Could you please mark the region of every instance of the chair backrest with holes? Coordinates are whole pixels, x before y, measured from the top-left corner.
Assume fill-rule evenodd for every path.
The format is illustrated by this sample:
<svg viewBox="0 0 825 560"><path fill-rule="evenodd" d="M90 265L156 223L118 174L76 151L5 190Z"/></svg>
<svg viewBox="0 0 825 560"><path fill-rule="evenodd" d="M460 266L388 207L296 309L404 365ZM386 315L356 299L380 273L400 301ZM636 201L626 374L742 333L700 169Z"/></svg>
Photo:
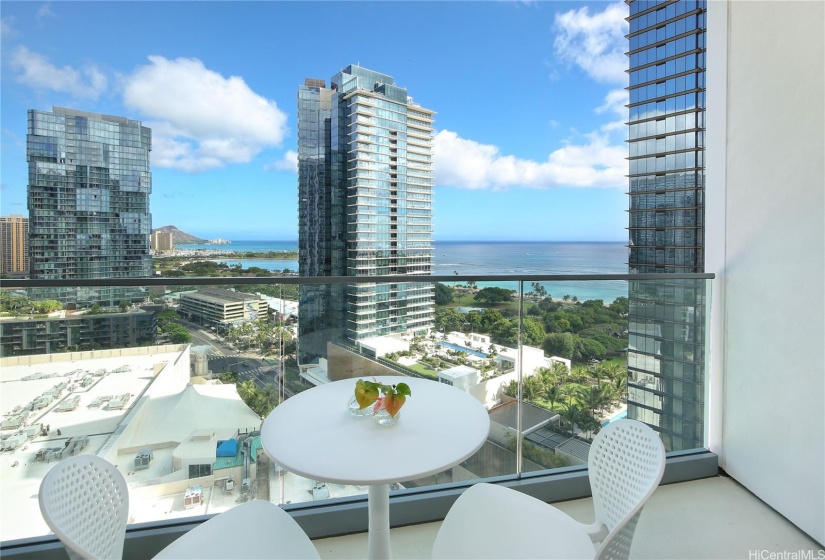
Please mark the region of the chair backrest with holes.
<svg viewBox="0 0 825 560"><path fill-rule="evenodd" d="M597 558L627 558L638 518L645 503L658 486L664 472L665 462L665 450L660 438L649 426L635 420L623 419L611 423L600 431L594 440L589 454L588 468L595 512L597 522L605 524L609 532L598 551Z"/></svg>
<svg viewBox="0 0 825 560"><path fill-rule="evenodd" d="M72 558L121 559L128 516L128 488L123 476L114 465L99 457L92 455L77 455L63 460L56 464L42 480L38 497L41 512L47 524L64 545Z"/></svg>

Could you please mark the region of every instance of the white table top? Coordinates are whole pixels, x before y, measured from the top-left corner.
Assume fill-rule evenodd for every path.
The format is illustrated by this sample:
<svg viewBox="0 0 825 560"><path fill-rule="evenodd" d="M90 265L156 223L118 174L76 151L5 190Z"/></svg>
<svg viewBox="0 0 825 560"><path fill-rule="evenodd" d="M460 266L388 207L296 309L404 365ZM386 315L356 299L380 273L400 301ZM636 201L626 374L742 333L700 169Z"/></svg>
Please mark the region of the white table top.
<svg viewBox="0 0 825 560"><path fill-rule="evenodd" d="M410 377L388 376L374 378L379 382L389 384L403 382L409 384L412 394L401 409L399 421L393 426L380 426L370 417L354 417L347 411L347 404L354 391L356 379L348 379L319 386L289 398L274 409L266 419L262 428L261 439L264 450L277 463L287 470L307 478L342 484L385 484L419 478L440 472L470 457L482 446L489 433L489 415L481 403L465 392L440 382Z"/></svg>

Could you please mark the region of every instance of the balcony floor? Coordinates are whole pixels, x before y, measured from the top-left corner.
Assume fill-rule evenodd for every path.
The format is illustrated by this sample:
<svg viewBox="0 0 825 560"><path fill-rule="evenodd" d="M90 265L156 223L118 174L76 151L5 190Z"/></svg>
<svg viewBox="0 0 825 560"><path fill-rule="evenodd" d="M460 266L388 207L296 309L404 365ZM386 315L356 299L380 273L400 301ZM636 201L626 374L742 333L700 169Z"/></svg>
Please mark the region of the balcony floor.
<svg viewBox="0 0 825 560"><path fill-rule="evenodd" d="M744 559L782 558L782 552L818 551L823 548L784 518L732 479L724 476L664 486L658 489L644 509L635 534L631 557L642 559ZM392 552L396 560L429 558L432 544L440 524L437 522L392 529ZM366 533L322 539L314 541L322 559L364 558L366 554ZM592 522L592 502L589 498L556 504L559 508L580 521ZM780 556L770 556L771 551ZM817 552L810 557L817 558Z"/></svg>

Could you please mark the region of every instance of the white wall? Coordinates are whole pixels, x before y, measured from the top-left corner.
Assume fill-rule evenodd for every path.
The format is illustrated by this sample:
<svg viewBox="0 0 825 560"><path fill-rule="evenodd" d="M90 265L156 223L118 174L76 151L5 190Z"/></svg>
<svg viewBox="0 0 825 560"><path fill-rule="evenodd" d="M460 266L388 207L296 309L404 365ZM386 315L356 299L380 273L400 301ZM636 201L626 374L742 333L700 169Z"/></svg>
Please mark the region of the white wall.
<svg viewBox="0 0 825 560"><path fill-rule="evenodd" d="M824 55L825 3L801 1L769 2L713 2L709 10L708 29L716 35L708 51L708 130L708 168L708 220L708 272L716 272L712 354L712 378L723 382L722 392L711 395L711 447L720 453L722 467L733 477L820 543L825 543L825 355L825 166L825 98ZM719 68L728 70L720 79Z"/></svg>

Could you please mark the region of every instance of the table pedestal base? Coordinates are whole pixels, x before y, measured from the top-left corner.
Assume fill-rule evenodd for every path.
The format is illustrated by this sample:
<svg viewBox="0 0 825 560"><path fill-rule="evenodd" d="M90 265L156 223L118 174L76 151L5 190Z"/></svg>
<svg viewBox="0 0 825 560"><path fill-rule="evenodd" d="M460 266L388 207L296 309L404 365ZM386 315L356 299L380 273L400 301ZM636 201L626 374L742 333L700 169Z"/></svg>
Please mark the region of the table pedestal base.
<svg viewBox="0 0 825 560"><path fill-rule="evenodd" d="M368 541L367 560L390 560L390 554L389 496L389 484L378 484L369 486L368 497L368 515L369 519L368 530Z"/></svg>

